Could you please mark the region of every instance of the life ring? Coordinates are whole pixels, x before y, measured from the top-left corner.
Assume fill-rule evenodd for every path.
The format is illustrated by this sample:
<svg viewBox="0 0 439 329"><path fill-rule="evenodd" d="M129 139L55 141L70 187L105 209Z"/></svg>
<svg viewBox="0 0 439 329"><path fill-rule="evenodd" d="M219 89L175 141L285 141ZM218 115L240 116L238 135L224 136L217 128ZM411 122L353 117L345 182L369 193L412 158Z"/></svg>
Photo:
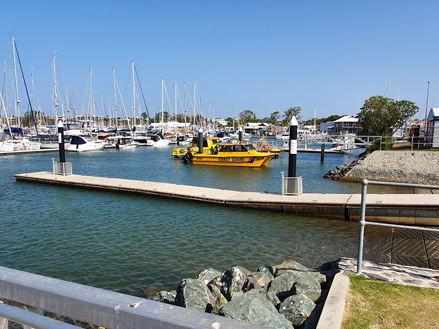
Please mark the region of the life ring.
<svg viewBox="0 0 439 329"><path fill-rule="evenodd" d="M270 148L268 144L265 144L263 148L264 148L265 151L268 151Z"/></svg>

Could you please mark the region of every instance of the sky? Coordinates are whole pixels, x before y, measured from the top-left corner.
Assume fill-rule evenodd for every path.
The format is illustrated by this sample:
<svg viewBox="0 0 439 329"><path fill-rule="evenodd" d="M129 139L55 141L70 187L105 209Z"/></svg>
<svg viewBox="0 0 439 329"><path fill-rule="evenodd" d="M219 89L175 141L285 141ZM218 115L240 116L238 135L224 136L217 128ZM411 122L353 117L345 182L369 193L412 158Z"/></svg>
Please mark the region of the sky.
<svg viewBox="0 0 439 329"><path fill-rule="evenodd" d="M195 82L197 91L197 112L201 108L204 116L226 118L251 109L259 120L278 110L282 115L290 107L300 106L303 119L328 117L333 114L356 115L367 98L378 95L412 101L420 108L419 119L424 117L428 98L428 108L439 106L439 0L408 1L404 0L336 1L263 1L259 0L187 1L111 1L82 0L72 1L27 1L15 0L3 3L0 24L0 55L4 57L1 91L9 104L8 111L12 113L15 96L14 64L11 37L14 36L25 79L33 106L52 116L54 91L53 56L56 56L57 101L67 109L67 93L70 106L76 105L79 114L88 112L91 68L91 90L99 115L112 116L114 105L113 66L118 87L117 96L118 111L123 111L122 100L129 115L133 104L132 60L134 61L139 79L135 81L137 111L145 112L146 105L151 116L162 109L162 83L164 79L169 98L165 94L164 111L174 112L174 86L175 82L184 103L184 82L187 88L187 112L191 116ZM28 102L17 62L20 108L20 114L27 110ZM177 113L184 113L179 103Z"/></svg>

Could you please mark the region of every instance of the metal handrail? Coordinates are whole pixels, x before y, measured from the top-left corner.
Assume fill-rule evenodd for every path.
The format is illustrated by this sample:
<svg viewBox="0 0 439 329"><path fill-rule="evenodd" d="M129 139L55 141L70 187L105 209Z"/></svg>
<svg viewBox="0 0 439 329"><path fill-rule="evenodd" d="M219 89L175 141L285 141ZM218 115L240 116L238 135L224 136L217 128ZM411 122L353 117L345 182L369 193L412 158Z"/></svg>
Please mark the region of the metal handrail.
<svg viewBox="0 0 439 329"><path fill-rule="evenodd" d="M229 329L243 329L268 328L264 326L197 311L172 305L83 285L16 270L0 266L0 328L9 328L10 322L22 323L37 328L74 328L74 326L45 316L43 312L33 313L38 310L43 310L61 317L65 317L89 324L95 327L100 326L108 329L125 328L137 329L148 328L179 329L210 329L214 328ZM20 304L24 309L15 307Z"/></svg>
<svg viewBox="0 0 439 329"><path fill-rule="evenodd" d="M361 205L361 209L359 225L360 225L359 236L358 248L357 265L357 274L361 274L362 270L363 256L364 232L365 224L369 225L382 226L396 228L403 228L426 231L439 232L439 229L435 229L423 227L393 224L370 222L366 222L365 218L366 214L366 203L367 187L369 184L374 185L400 186L409 187L424 188L435 189L439 189L438 185L413 184L407 183L386 182L378 181L370 181L366 179L363 179L362 182Z"/></svg>

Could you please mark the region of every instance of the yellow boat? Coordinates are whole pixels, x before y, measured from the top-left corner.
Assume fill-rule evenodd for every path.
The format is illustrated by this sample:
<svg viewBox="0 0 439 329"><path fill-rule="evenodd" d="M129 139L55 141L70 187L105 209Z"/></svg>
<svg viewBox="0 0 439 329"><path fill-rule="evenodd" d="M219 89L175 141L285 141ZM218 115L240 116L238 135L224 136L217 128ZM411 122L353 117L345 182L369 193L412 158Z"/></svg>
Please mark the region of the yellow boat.
<svg viewBox="0 0 439 329"><path fill-rule="evenodd" d="M183 162L196 165L206 165L227 166L250 167L259 167L267 165L274 155L270 153L262 153L257 151L251 143L225 143L223 144L217 144L210 148L209 152L204 151L200 153L189 150L183 157Z"/></svg>
<svg viewBox="0 0 439 329"><path fill-rule="evenodd" d="M188 149L187 147L183 147L175 148L173 151L173 155L174 159L182 159L184 155L189 151L187 150L191 150L191 152L198 152L198 137L193 137L192 142L192 146ZM204 137L203 142L203 152L209 152L212 146L215 146L219 141L218 137Z"/></svg>

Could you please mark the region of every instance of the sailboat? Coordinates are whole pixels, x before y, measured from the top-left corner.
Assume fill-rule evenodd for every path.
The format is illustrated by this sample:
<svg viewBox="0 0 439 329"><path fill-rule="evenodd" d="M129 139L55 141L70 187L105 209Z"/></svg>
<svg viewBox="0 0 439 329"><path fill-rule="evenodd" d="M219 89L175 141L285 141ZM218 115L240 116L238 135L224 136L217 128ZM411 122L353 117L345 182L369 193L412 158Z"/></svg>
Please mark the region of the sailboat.
<svg viewBox="0 0 439 329"><path fill-rule="evenodd" d="M1 97L1 104L4 110L8 123L8 129L4 131L9 134L10 140L5 138L1 145L1 150L11 152L15 151L28 150L39 150L42 143L32 141L27 138L23 137L23 130L21 126L20 119L19 105L21 102L18 97L18 84L17 73L16 58L17 56L19 61L21 72L23 73L20 60L16 46L15 39L12 34L12 45L14 64L15 86L15 110L17 117L17 123L18 127L13 127L9 124L9 120L6 108L4 102L3 97ZM33 110L32 105L30 101L29 94L27 93L29 103L31 111L33 117ZM35 122L35 118L33 118L35 126L36 133L38 136L38 131L37 126ZM18 137L14 136L14 132L18 133ZM24 85L27 91L26 83L24 80Z"/></svg>

